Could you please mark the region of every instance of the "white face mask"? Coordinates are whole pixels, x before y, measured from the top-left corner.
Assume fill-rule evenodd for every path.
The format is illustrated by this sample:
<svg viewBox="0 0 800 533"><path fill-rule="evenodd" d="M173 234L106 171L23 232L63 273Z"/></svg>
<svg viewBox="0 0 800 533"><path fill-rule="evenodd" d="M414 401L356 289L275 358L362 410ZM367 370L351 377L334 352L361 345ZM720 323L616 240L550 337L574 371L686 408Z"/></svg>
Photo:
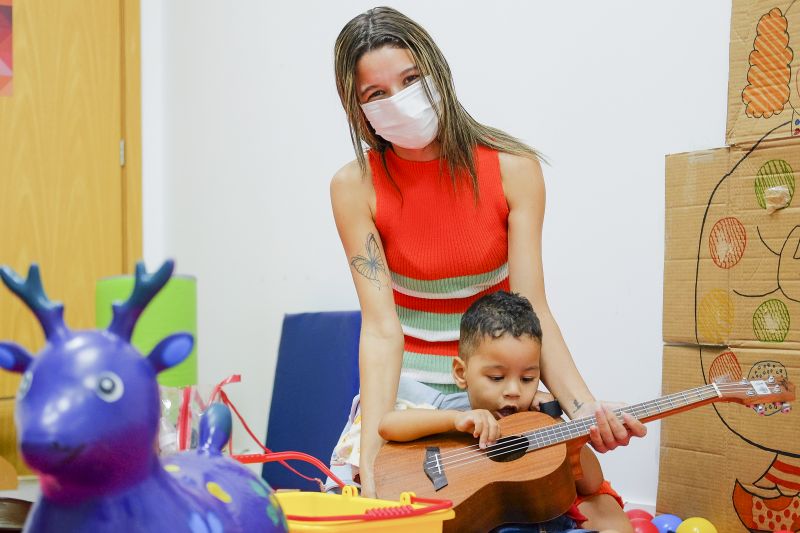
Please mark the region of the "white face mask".
<svg viewBox="0 0 800 533"><path fill-rule="evenodd" d="M438 133L438 118L435 110L428 99L423 86L422 79L389 98L366 103L361 105L366 117L378 135L394 145L409 149L421 149L431 143L436 137ZM429 75L425 80L430 90L434 103L438 105L441 98Z"/></svg>

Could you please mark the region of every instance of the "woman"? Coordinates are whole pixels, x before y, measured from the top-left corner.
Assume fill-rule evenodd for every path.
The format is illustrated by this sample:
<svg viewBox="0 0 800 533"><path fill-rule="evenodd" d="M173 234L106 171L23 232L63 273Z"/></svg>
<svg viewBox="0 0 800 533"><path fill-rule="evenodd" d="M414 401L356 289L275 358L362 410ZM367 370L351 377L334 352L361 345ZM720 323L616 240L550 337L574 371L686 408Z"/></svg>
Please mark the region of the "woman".
<svg viewBox="0 0 800 533"><path fill-rule="evenodd" d="M528 297L540 318L543 330L542 379L570 417L596 415L598 425L591 430L591 443L600 453L628 443L631 435L643 436L647 429L637 420L627 417L623 426L606 407L599 408L576 367L546 301L541 256L541 237L545 200L544 184L538 152L506 133L476 122L458 102L447 62L427 32L416 23L391 8L380 7L357 16L344 27L335 44L335 73L338 92L347 115L357 159L338 171L331 182L332 205L339 234L351 267L362 313L359 362L361 377L360 411L352 419L361 430L345 429L349 453L356 447L363 493L373 495L372 465L382 442L377 431L381 416L394 407L400 373L446 392L454 390L450 369L456 350L460 315L479 296L495 290L511 290ZM580 510L590 518L588 523L610 528L625 517L611 494L598 494L581 503ZM364 142L370 147L366 154L361 150Z"/></svg>

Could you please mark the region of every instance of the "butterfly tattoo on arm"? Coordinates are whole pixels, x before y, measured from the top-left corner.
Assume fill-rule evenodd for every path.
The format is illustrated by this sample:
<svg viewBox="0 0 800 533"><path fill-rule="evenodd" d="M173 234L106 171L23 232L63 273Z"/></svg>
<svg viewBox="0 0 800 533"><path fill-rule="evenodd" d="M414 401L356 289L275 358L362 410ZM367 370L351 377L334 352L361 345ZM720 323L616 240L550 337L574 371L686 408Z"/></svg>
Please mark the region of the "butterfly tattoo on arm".
<svg viewBox="0 0 800 533"><path fill-rule="evenodd" d="M365 244L366 252L366 257L359 255L353 257L350 262L351 266L360 274L369 280L375 286L379 289L381 288L381 282L378 277L379 273L387 274L386 268L380 254L380 250L374 235L375 234L369 233Z"/></svg>

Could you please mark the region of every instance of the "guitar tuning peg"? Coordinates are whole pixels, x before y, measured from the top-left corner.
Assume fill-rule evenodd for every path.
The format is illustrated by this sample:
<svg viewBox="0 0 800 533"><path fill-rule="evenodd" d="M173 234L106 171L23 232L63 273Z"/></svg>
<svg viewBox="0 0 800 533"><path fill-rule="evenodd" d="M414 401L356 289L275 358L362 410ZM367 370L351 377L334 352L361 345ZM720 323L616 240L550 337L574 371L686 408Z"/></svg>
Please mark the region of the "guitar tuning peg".
<svg viewBox="0 0 800 533"><path fill-rule="evenodd" d="M783 403L781 406L781 412L784 413L789 413L791 410L791 404L787 402L783 402Z"/></svg>
<svg viewBox="0 0 800 533"><path fill-rule="evenodd" d="M754 411L759 415L764 416L766 411L765 408L763 404L757 404L752 406Z"/></svg>

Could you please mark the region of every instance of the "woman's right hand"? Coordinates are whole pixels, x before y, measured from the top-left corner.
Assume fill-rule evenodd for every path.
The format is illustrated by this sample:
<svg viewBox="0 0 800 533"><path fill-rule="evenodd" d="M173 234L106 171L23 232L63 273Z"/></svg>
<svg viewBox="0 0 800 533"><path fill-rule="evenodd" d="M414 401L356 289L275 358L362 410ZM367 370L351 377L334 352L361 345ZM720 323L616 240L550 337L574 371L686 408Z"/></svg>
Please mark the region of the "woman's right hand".
<svg viewBox="0 0 800 533"><path fill-rule="evenodd" d="M479 438L479 448L483 449L490 445L495 444L501 435L500 427L497 421L489 411L481 409L477 409L459 413L455 418L454 425L457 430L466 433L471 433L474 437Z"/></svg>

